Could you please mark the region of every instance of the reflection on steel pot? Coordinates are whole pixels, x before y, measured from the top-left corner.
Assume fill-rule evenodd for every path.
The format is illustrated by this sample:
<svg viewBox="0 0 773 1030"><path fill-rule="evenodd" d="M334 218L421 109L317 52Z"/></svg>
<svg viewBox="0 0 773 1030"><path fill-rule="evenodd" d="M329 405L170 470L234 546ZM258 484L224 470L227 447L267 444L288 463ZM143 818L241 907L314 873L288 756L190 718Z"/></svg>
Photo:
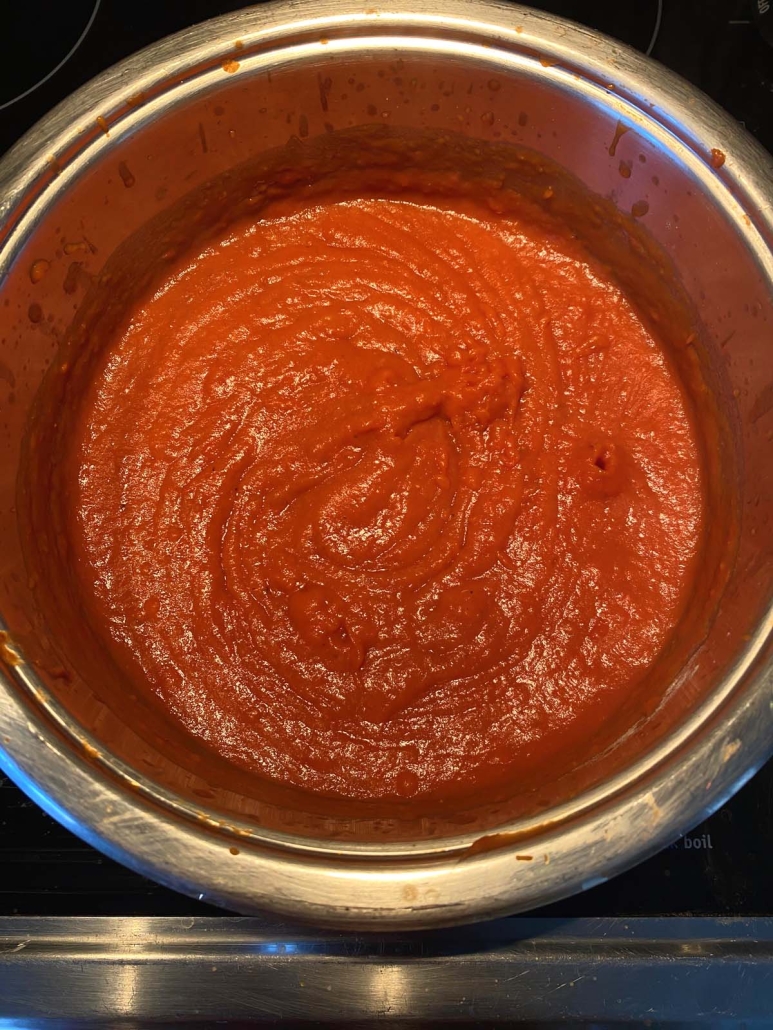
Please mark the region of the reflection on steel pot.
<svg viewBox="0 0 773 1030"><path fill-rule="evenodd" d="M0 535L0 765L51 814L107 853L177 889L244 911L266 908L328 924L404 928L461 922L539 905L601 881L674 840L726 799L769 754L773 673L769 664L773 575L771 541L773 406L773 167L767 155L724 114L679 78L603 36L524 8L447 0L440 11L421 0L365 10L320 1L303 6L269 5L232 14L153 46L87 85L34 128L0 163ZM147 695L136 694L106 657L56 568L66 568L67 551L54 545L46 583L25 562L24 541L38 532L20 484L34 482L29 429L45 375L59 358L60 342L92 325L96 285L108 299L117 257L142 278L149 225L173 234L192 197L210 219L238 187L249 204L249 170L268 166L277 154L300 162L315 140L347 140L373 122L437 139L479 141L486 155L512 143L540 155L600 198L599 209L633 215L676 275L687 305L700 314L701 333L688 358L699 365L719 431L717 466L709 496L714 543L733 537L733 547L714 547L678 648L657 668L659 704L627 712L627 725L580 768L524 801L504 796L413 811L316 798L263 784L204 753ZM631 228L645 282L657 253ZM62 617L52 620L45 599L56 595ZM711 582L725 583L718 604L710 605ZM37 495L31 508L45 512L47 499Z"/></svg>

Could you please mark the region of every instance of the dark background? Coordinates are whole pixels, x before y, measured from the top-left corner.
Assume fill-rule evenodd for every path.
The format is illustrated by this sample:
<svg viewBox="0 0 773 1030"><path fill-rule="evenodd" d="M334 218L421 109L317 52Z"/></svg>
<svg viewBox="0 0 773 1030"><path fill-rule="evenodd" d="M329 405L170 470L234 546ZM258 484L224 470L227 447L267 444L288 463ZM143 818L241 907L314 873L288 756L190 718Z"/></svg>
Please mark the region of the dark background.
<svg viewBox="0 0 773 1030"><path fill-rule="evenodd" d="M200 21L246 5L226 0L87 0L0 0L0 154L70 92L110 65L162 37ZM627 874L543 911L545 915L569 916L702 915L773 915L773 880L768 874L773 843L773 765L767 765L730 803L681 841ZM773 16L759 19L756 0L532 0L532 6L593 26L651 55L702 88L773 152ZM204 914L218 911L160 887L112 862L61 828L0 775L0 915L143 915Z"/></svg>

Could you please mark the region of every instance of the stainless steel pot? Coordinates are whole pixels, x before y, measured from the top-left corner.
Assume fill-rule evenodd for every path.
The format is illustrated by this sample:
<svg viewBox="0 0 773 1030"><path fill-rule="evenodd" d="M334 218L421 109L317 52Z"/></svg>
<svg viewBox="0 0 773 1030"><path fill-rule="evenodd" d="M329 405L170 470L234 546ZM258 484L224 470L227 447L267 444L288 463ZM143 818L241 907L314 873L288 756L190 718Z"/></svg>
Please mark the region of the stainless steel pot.
<svg viewBox="0 0 773 1030"><path fill-rule="evenodd" d="M770 665L773 573L770 520L773 509L773 166L768 156L723 112L667 70L592 31L522 8L468 0L394 0L382 9L315 0L240 11L156 44L94 80L39 123L0 163L0 612L0 765L48 812L109 855L175 888L244 911L263 908L328 924L402 928L459 922L535 906L602 881L664 846L726 800L771 753L773 670ZM203 778L194 749L176 764L164 746L165 730L137 696L115 709L105 700L87 648L56 637L41 618L21 547L15 492L33 398L91 282L123 239L196 186L274 146L373 121L393 126L452 130L485 140L513 141L546 154L624 211L633 210L674 265L705 327L702 355L727 438L727 495L737 499L738 539L722 600L711 626L663 690L664 705L635 722L625 750L580 792L503 824L507 806L405 821L327 810L300 819L291 806L251 799L249 785L226 789Z"/></svg>

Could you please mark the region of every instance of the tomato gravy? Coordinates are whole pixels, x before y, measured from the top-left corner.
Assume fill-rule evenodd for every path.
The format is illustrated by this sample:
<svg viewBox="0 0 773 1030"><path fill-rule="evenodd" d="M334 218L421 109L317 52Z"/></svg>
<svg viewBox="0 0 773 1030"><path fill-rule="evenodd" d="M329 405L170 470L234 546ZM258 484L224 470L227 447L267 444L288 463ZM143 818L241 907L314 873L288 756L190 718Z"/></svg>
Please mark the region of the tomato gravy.
<svg viewBox="0 0 773 1030"><path fill-rule="evenodd" d="M690 596L703 536L704 473L694 416L666 350L611 277L568 232L522 212L500 212L472 198L335 193L277 202L176 261L105 349L80 403L69 468L73 567L92 620L189 732L233 762L274 782L353 799L444 797L500 781L596 729L636 686L671 638Z"/></svg>

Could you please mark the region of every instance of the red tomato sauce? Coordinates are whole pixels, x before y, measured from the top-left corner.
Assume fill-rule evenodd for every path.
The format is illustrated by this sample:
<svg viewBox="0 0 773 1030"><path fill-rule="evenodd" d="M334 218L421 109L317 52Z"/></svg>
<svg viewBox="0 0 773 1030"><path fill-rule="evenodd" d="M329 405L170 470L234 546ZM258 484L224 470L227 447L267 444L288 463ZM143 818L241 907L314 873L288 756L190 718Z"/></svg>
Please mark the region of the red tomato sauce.
<svg viewBox="0 0 773 1030"><path fill-rule="evenodd" d="M333 195L308 203L277 202L260 220L238 226L175 266L108 348L81 404L73 470L75 568L91 615L187 729L220 754L268 779L346 798L442 797L501 779L599 727L638 683L672 636L690 593L703 533L703 471L696 427L681 385L660 344L610 277L569 235L524 216L494 213L481 202Z"/></svg>

